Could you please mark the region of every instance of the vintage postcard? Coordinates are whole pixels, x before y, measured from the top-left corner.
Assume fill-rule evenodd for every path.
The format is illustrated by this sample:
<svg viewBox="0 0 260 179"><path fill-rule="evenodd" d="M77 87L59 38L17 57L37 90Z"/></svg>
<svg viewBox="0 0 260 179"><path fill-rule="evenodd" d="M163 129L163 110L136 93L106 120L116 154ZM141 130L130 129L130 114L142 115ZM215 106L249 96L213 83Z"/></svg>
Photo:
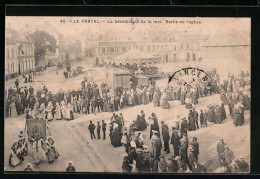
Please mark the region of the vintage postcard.
<svg viewBox="0 0 260 179"><path fill-rule="evenodd" d="M6 16L5 43L5 82L4 161L5 171L42 172L87 172L132 173L250 173L250 156L251 62L251 18L151 17L75 17L57 16L53 17L29 16Z"/></svg>

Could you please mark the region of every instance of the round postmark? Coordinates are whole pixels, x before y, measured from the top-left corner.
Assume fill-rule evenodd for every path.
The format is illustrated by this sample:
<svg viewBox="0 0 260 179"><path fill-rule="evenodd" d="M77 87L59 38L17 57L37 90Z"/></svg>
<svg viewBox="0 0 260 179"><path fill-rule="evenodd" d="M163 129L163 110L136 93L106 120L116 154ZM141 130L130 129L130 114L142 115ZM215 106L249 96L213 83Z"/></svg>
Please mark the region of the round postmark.
<svg viewBox="0 0 260 179"><path fill-rule="evenodd" d="M209 77L207 73L203 70L198 68L189 67L187 68L183 68L175 72L171 75L169 77L168 83L169 85L172 81L176 81L177 83L177 84L185 86L188 85L193 85L202 84L209 87L210 85L211 87L211 82Z"/></svg>

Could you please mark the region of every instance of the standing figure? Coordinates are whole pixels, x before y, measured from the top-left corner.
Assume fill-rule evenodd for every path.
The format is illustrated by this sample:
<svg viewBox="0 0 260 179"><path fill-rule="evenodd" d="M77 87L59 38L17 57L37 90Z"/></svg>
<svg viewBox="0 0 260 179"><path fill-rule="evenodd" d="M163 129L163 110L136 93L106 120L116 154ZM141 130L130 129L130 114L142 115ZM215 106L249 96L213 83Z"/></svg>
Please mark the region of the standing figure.
<svg viewBox="0 0 260 179"><path fill-rule="evenodd" d="M66 112L66 116L67 118L65 119L69 120L73 120L74 118L73 111L72 107L70 103L69 102L67 108Z"/></svg>
<svg viewBox="0 0 260 179"><path fill-rule="evenodd" d="M10 113L12 118L13 118L17 117L17 111L15 102L12 102L10 105Z"/></svg>
<svg viewBox="0 0 260 179"><path fill-rule="evenodd" d="M43 137L39 138L41 139L35 139L32 135L32 149L34 161L37 166L45 157L46 156L44 150L42 149L42 145Z"/></svg>
<svg viewBox="0 0 260 179"><path fill-rule="evenodd" d="M51 163L56 159L58 159L59 155L59 154L56 149L54 143L54 141L51 136L49 136L46 141L47 150L46 155L48 159L50 165L50 163Z"/></svg>
<svg viewBox="0 0 260 179"><path fill-rule="evenodd" d="M153 135L151 139L152 146L153 152L153 156L158 159L159 159L160 154L161 156L161 151L162 147L161 140L159 136L158 131L154 131L153 129Z"/></svg>
<svg viewBox="0 0 260 179"><path fill-rule="evenodd" d="M54 117L56 120L61 120L62 119L61 112L61 108L58 102L56 102L56 107Z"/></svg>
<svg viewBox="0 0 260 179"><path fill-rule="evenodd" d="M104 120L102 120L102 126L103 136L103 140L107 139L106 138L106 122L105 124Z"/></svg>
<svg viewBox="0 0 260 179"><path fill-rule="evenodd" d="M99 140L100 138L100 132L101 126L99 120L97 123L97 136Z"/></svg>
<svg viewBox="0 0 260 179"><path fill-rule="evenodd" d="M91 139L92 141L94 137L95 140L96 138L94 132L94 130L96 127L92 122L91 120L90 123L88 127L89 131L90 131Z"/></svg>
<svg viewBox="0 0 260 179"><path fill-rule="evenodd" d="M11 148L11 153L9 157L9 164L10 166L15 167L24 161L23 155L21 155L21 151L23 150L23 147L19 149L18 148L18 142L16 141L15 140Z"/></svg>
<svg viewBox="0 0 260 179"><path fill-rule="evenodd" d="M47 112L47 120L49 121L53 120L52 110L53 108L51 100L48 104L48 105L45 111Z"/></svg>
<svg viewBox="0 0 260 179"><path fill-rule="evenodd" d="M199 115L197 111L196 112L195 108L193 108L193 115L195 120L196 128L199 129L198 119Z"/></svg>
<svg viewBox="0 0 260 179"><path fill-rule="evenodd" d="M199 114L200 118L200 127L203 127L205 125L203 123L204 119L204 115L203 110L200 110L200 116Z"/></svg>
<svg viewBox="0 0 260 179"><path fill-rule="evenodd" d="M150 136L150 140L151 139L153 132L152 133L153 130L158 132L159 137L160 136L159 127L158 120L155 113L152 113L152 116L148 119L151 119Z"/></svg>
<svg viewBox="0 0 260 179"><path fill-rule="evenodd" d="M179 155L179 151L180 139L178 132L178 130L173 127L172 129L173 133L172 131L171 143L173 146L174 151L174 155L177 156Z"/></svg>
<svg viewBox="0 0 260 179"><path fill-rule="evenodd" d="M164 121L160 121L162 122L162 134L164 145L164 151L166 151L166 153L170 153L169 144L170 137L169 132L168 126L165 124L164 125Z"/></svg>

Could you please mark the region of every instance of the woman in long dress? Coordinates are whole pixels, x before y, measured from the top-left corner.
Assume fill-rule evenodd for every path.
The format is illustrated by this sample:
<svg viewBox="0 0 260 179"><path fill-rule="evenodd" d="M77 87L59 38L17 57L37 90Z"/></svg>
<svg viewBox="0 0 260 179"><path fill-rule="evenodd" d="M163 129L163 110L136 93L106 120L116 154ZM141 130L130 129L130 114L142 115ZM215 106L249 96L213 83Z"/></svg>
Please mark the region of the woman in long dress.
<svg viewBox="0 0 260 179"><path fill-rule="evenodd" d="M16 141L15 140L11 148L11 153L9 157L9 164L10 166L15 167L24 161L23 155L21 153L24 148L25 145L24 145L20 148L18 150L18 142Z"/></svg>
<svg viewBox="0 0 260 179"><path fill-rule="evenodd" d="M49 121L53 120L52 110L53 108L51 101L48 103L47 109L46 107L47 117L48 122Z"/></svg>
<svg viewBox="0 0 260 179"><path fill-rule="evenodd" d="M47 150L46 154L49 164L51 163L56 159L58 159L59 155L59 154L56 149L54 143L54 141L50 135L45 142L46 142L46 146Z"/></svg>
<svg viewBox="0 0 260 179"><path fill-rule="evenodd" d="M44 119L45 121L46 117L46 112L45 114L46 111L44 103L42 103L40 107L39 112L40 115L38 116L40 119Z"/></svg>
<svg viewBox="0 0 260 179"><path fill-rule="evenodd" d="M67 107L66 114L66 119L69 120L73 120L74 118L72 110L73 110L71 105L69 102Z"/></svg>
<svg viewBox="0 0 260 179"><path fill-rule="evenodd" d="M167 98L167 94L165 93L163 93L162 98L162 109L170 109L170 105Z"/></svg>
<svg viewBox="0 0 260 179"><path fill-rule="evenodd" d="M17 117L17 113L16 106L15 102L12 102L10 105L10 109L12 119L13 118Z"/></svg>
<svg viewBox="0 0 260 179"><path fill-rule="evenodd" d="M36 165L38 165L45 157L46 156L44 151L42 147L42 141L44 140L43 138L37 139L36 140L33 136L32 139L32 148L33 158Z"/></svg>
<svg viewBox="0 0 260 179"><path fill-rule="evenodd" d="M67 117L66 116L66 112L67 108L64 100L62 101L61 102L61 115L62 119L66 119Z"/></svg>
<svg viewBox="0 0 260 179"><path fill-rule="evenodd" d="M56 102L56 106L54 118L57 120L58 120L62 119L61 112L61 108L58 102Z"/></svg>

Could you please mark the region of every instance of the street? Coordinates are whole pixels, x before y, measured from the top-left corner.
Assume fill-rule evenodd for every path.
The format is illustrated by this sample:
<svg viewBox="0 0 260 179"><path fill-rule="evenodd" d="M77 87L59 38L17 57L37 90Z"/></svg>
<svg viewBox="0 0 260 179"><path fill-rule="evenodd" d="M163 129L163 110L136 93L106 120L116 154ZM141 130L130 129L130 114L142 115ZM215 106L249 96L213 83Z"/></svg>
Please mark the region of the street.
<svg viewBox="0 0 260 179"><path fill-rule="evenodd" d="M115 148L110 144L108 124L112 115L112 113L105 112L96 114L74 116L76 119L72 121L50 121L50 128L51 134L55 142L55 146L60 154L60 158L51 164L48 164L47 159L40 163L38 168L32 168L36 171L65 171L68 162L72 161L78 172L121 172L122 159L122 155L125 151L123 146ZM250 111L245 111L245 124L242 126L234 127L233 122L228 114L228 119L224 120L222 124L217 124L209 123L207 128L202 128L195 131L189 132L188 138L197 137L200 145L200 149L199 162L206 165L212 172L218 167L217 158L216 145L220 138L223 138L226 144L228 144L233 151L236 158L240 157L241 155L245 156L246 161L249 162L250 134ZM123 115L127 127L133 121L140 112L140 108L145 112L147 121L152 112L156 113L160 123L163 119L169 127L171 134L171 129L178 114L182 116L187 116L188 110L184 110L184 106L180 106L179 101L170 101L171 109L154 108L152 104L135 106L126 108L120 111ZM10 154L10 149L12 142L16 139L20 129L24 127L25 123L22 115L15 119L9 118L5 119L5 129L9 129L5 131L5 166L7 171L15 170L8 165L8 158ZM106 140L91 140L88 129L89 121L92 120L96 126L96 121L106 120L107 128L106 132L107 138ZM219 94L199 99L199 104L195 107L197 111L204 107L208 104L213 101L215 102L219 100ZM24 169L24 164L33 161L29 146L29 152L23 163L15 168L16 171L20 171ZM144 142L151 148L149 137L149 126L143 133ZM180 114L179 111L186 111L186 114ZM173 150L172 145L170 147L172 155ZM228 112L227 106L226 108L227 114Z"/></svg>

